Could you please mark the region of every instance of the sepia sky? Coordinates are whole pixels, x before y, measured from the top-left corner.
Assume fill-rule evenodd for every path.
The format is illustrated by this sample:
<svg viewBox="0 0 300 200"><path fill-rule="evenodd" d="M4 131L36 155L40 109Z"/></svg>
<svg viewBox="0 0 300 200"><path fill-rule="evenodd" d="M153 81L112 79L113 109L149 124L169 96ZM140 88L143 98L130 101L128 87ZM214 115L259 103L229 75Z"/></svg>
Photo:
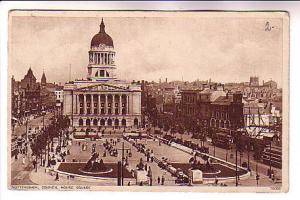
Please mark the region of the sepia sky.
<svg viewBox="0 0 300 200"><path fill-rule="evenodd" d="M211 79L218 82L240 82L249 81L249 76L256 75L260 77L260 81L275 80L281 85L282 69L282 40L281 19L222 17L209 18L177 17L105 17L106 32L113 38L116 54L117 74L120 79L158 81L159 79L178 80L193 81L197 79L202 80ZM10 47L10 69L16 80L22 80L30 65L38 81L40 80L44 69L48 82L66 82L69 78L69 66L71 63L71 80L86 78L88 61L88 53L92 37L98 32L101 18L97 17L44 17L28 16L24 17L14 16L12 20ZM274 28L270 31L265 31L265 26L267 22Z"/></svg>

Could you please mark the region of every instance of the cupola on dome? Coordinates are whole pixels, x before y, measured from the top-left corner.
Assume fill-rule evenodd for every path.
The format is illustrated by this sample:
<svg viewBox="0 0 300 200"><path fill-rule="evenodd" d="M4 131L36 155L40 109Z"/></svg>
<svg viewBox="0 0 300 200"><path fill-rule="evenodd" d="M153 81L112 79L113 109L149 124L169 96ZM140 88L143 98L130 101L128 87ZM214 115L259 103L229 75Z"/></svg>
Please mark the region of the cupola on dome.
<svg viewBox="0 0 300 200"><path fill-rule="evenodd" d="M92 38L91 43L91 48L94 47L99 47L100 45L104 45L110 47L114 47L112 38L105 32L105 26L103 20L103 18L100 25L100 29L99 33L98 33Z"/></svg>

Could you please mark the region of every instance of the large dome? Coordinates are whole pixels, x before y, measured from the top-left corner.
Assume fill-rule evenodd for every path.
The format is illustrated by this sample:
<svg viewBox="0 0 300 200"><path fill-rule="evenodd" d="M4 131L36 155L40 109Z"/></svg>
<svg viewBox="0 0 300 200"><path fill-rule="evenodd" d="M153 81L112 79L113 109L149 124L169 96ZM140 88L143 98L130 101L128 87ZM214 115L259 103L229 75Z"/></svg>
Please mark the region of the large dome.
<svg viewBox="0 0 300 200"><path fill-rule="evenodd" d="M92 38L91 43L91 48L93 47L97 47L102 44L103 45L111 47L115 47L113 45L113 41L111 37L105 32L105 26L103 20L103 18L100 25L100 29L99 33L98 33Z"/></svg>

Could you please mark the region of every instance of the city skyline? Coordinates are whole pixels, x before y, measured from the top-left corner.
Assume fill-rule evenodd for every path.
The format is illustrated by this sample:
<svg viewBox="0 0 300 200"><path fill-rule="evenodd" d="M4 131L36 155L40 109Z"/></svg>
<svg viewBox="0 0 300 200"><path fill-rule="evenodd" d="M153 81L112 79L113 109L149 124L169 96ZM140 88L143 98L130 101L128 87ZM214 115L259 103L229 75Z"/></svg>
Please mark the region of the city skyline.
<svg viewBox="0 0 300 200"><path fill-rule="evenodd" d="M104 17L107 32L113 38L116 51L117 74L120 79L153 81L158 82L159 79L171 81L178 80L190 81L211 79L218 82L247 82L250 76L258 75L261 80L267 81L271 79L277 82L280 88L282 84L281 76L282 54L281 50L282 43L280 27L280 19L236 19L210 18L206 19L198 18L182 18L178 19L170 18L143 18L139 17L133 18L112 18ZM12 24L11 38L12 46L10 55L15 59L11 59L11 74L19 81L31 66L36 77L39 81L44 70L48 82L64 83L69 80L69 67L71 63L71 80L86 78L88 61L87 54L90 39L99 31L100 18L77 18L69 17L65 18L47 17L12 17ZM266 20L276 28L271 31L265 31ZM227 29L220 29L215 27L223 27L225 22ZM271 69L273 77L269 77ZM63 73L56 73L63 69Z"/></svg>

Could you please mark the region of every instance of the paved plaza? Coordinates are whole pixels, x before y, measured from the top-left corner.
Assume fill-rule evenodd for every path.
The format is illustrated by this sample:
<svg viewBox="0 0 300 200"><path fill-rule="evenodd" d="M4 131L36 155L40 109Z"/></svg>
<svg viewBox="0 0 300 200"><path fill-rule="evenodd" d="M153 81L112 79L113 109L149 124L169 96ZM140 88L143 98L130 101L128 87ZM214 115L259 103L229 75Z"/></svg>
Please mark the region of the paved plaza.
<svg viewBox="0 0 300 200"><path fill-rule="evenodd" d="M124 143L124 157L128 157L128 171L134 170L139 162L141 158L147 166L151 168L153 180L152 185L155 186L162 185L157 181L163 177L165 178L164 185L169 186L179 185L175 183L176 178L172 176L169 172L160 168L156 162L147 161L147 157L142 153L137 151L137 149L129 142L119 137L115 137L108 135L97 141L79 140L73 140L68 147L70 154L66 156L65 163L77 162L74 165L87 162L90 158L93 144L96 146L95 151L99 154L101 159L103 159L104 163L113 163L115 164L122 159L121 151L123 141ZM37 171L34 170L29 157L24 165L20 160L20 159L13 162L13 168L21 168L13 171L12 176L13 184L18 185L28 184L30 185L34 184L41 185L64 185L68 184L75 185L117 185L117 178L92 180L80 179L76 177L70 179L65 176L59 176L59 180L55 180L56 178L55 173L46 172L45 168L39 165ZM157 139L142 139L137 141L137 143L145 145L145 149L153 150L154 156L158 159L166 159L171 163L188 163L192 155L158 141ZM113 140L117 142L114 148L118 149L118 153L117 157L107 154L104 158L102 154L106 151L103 145L106 141L110 141ZM255 177L256 173L252 172L250 177L246 180L240 180L238 185L243 186L257 185ZM264 186L277 185L281 183L274 183L265 175L261 173L261 177L257 186ZM124 185L136 185L134 179L128 179L124 178ZM235 182L229 182L225 185L231 186L235 186ZM87 147L84 151L82 148L83 144ZM218 150L218 154L221 155L221 150ZM132 154L129 158L129 152Z"/></svg>
<svg viewBox="0 0 300 200"><path fill-rule="evenodd" d="M135 169L141 158L148 169L151 168L152 176L152 185L155 186L161 185L161 180L159 184L157 179L165 178L164 185L169 186L179 185L175 183L176 177L172 176L169 172L159 167L156 162L147 162L147 158L144 154L140 152L129 142L121 137L123 130L106 129L101 139L96 141L84 140L77 140L73 139L67 147L70 153L65 158L65 163L71 164L76 161L73 167L79 164L84 165L91 158L92 145L95 145L95 150L100 156L104 163L111 164L114 174L110 178L93 180L74 178L70 179L65 176L60 176L59 180L55 180L56 178L55 173L50 173L39 163L36 171L32 164L33 158L29 155L23 156L19 154L17 158L12 157L12 168L11 179L13 185L73 185L117 185L116 170L117 162L122 160L122 144L124 141L124 155L128 160L128 174ZM181 168L188 164L192 155L183 151L165 144L156 139L151 139L146 139L136 140L136 143L144 145L146 149L153 150L155 158L159 160L166 159L170 163L182 165ZM250 153L250 167L252 168L251 175L247 180L239 180L239 186L273 186L280 185L281 181L274 182L265 174L269 166L256 162L253 158L252 153ZM205 142L205 146L209 147L209 154L214 155L218 158L225 160L227 156L228 162L235 163L235 157L229 157L230 153L234 155L234 150L227 150L212 146L209 142ZM116 141L114 148L119 150L117 156L112 156L107 153L103 145L106 141ZM33 127L38 126L43 122L43 117L41 116L28 121L28 127ZM21 136L26 129L25 124L14 127L14 135ZM175 136L186 140L190 140L196 143L200 144L199 140L191 138L190 134L180 134L176 133ZM136 183L134 178L124 178L124 185L135 185ZM46 126L50 123L50 119L54 115L48 112L44 117L44 122ZM281 179L281 170L274 168L277 176L279 180ZM260 175L260 179L257 184L256 178L256 168ZM247 163L247 153L240 160ZM235 186L235 182L232 181L225 184L229 186ZM86 145L86 149L82 150L82 145ZM108 154L103 157L104 152ZM150 133L153 134L153 128ZM204 161L199 158L202 163ZM128 155L130 151L131 156Z"/></svg>

